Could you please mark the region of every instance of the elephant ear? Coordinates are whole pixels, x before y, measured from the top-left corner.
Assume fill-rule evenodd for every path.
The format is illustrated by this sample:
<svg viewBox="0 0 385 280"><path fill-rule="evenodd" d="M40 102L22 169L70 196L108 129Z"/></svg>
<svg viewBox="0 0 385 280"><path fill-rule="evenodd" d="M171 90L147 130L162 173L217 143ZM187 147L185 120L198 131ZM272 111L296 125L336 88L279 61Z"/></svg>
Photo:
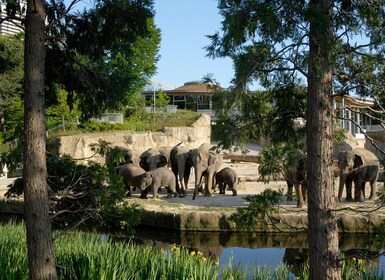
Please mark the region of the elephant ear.
<svg viewBox="0 0 385 280"><path fill-rule="evenodd" d="M166 156L161 154L160 156L160 160L157 165L157 167L162 167L167 165L168 161L167 157Z"/></svg>
<svg viewBox="0 0 385 280"><path fill-rule="evenodd" d="M362 157L356 154L354 157L354 163L353 167L354 169L364 165L364 161L363 161Z"/></svg>

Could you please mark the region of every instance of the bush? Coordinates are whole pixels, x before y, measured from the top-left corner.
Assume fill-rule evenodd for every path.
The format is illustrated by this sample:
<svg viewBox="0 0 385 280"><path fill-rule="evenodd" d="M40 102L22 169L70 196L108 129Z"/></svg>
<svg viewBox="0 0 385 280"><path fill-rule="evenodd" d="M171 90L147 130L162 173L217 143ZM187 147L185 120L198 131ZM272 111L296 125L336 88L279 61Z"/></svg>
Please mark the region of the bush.
<svg viewBox="0 0 385 280"><path fill-rule="evenodd" d="M47 158L47 173L48 171L47 183L49 187L49 201L50 209L53 225L59 228L69 228L81 225L91 225L96 228L108 226L120 226L125 228L129 233L140 222L140 212L135 206L129 207L123 205L123 201L126 191L122 178L115 173L114 170L109 169L96 163L91 163L87 166L78 164L68 156L60 157L48 153ZM17 179L5 195L7 198L23 195L23 178Z"/></svg>

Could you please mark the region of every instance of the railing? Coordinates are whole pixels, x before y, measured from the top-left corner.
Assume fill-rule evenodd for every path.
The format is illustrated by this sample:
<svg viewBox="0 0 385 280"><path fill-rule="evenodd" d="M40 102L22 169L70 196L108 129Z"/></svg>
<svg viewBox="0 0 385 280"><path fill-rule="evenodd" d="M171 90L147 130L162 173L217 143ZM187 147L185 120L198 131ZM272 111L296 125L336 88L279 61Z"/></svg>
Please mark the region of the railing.
<svg viewBox="0 0 385 280"><path fill-rule="evenodd" d="M166 106L152 106L146 107L146 112L155 113L169 113L171 114L176 113L177 109L177 106L175 105L168 105Z"/></svg>
<svg viewBox="0 0 385 280"><path fill-rule="evenodd" d="M102 122L117 123L123 123L123 114L119 113L105 113L107 114L103 114L101 117L97 118L92 118L92 120L94 120L98 122Z"/></svg>

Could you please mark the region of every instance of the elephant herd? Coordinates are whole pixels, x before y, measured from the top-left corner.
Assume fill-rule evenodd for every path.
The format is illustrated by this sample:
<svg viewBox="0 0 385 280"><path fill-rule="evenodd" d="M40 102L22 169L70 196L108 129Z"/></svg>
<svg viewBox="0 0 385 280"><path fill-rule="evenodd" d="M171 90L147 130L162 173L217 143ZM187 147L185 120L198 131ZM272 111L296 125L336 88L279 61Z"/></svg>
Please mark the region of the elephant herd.
<svg viewBox="0 0 385 280"><path fill-rule="evenodd" d="M172 196L186 197L191 170L194 169L195 181L193 195L193 201L200 191L206 196L212 196L218 184L220 194L224 194L227 187L231 190L235 197L237 194L238 175L233 169L227 167L220 170L223 160L222 155L216 152L209 143L205 143L194 149L190 149L184 142L177 145L157 148L151 148L140 154L136 149L130 149L120 148L121 152L124 153L124 164L115 167L116 173L123 177L124 183L128 190L129 196L131 187L140 189L141 193L141 198L146 198L149 190L152 190L153 198L158 198L158 192L161 187L165 187L168 193L168 197ZM107 154L106 159L106 165L111 164L111 156Z"/></svg>
<svg viewBox="0 0 385 280"><path fill-rule="evenodd" d="M134 149L120 148L124 155L124 164L115 167L117 174L121 175L130 195L130 187L139 188L141 192L141 198L146 198L148 191L152 190L154 199L158 197L158 192L162 186L168 190L168 196L186 197L191 171L194 170L194 180L193 201L200 192L207 196L212 196L218 185L220 194L225 194L226 187L231 190L233 197L237 195L238 174L232 168L226 167L220 170L223 160L222 155L216 152L210 143L205 143L197 148L191 149L183 142L176 145L157 148L151 148L141 153ZM347 201L362 201L365 197L365 183L370 182L370 192L369 199L374 199L376 195L376 185L380 167L379 160L375 154L364 148L358 147L351 150L339 152L335 164L335 174L340 176L337 200L342 201L342 194L345 187ZM290 200L294 187L297 199L297 207L303 207L307 201L306 156L302 151L297 151L287 167L283 171L288 187L288 200ZM109 161L109 155L106 156L106 165ZM352 192L354 182L354 194Z"/></svg>
<svg viewBox="0 0 385 280"><path fill-rule="evenodd" d="M376 193L376 185L380 169L380 165L379 160L374 153L364 148L357 147L351 150L339 152L334 166L338 171L339 178L338 200L342 202L342 194L345 187L346 193L346 201L353 201L362 202L365 197L365 186L366 182L370 182L370 192L369 199L375 199ZM288 188L288 199L291 196L293 185L295 189L297 198L297 207L301 207L306 203L307 197L306 163L306 159L304 153L298 152L295 156L290 168L284 169L284 176L287 182ZM352 195L353 184L354 182L354 195Z"/></svg>

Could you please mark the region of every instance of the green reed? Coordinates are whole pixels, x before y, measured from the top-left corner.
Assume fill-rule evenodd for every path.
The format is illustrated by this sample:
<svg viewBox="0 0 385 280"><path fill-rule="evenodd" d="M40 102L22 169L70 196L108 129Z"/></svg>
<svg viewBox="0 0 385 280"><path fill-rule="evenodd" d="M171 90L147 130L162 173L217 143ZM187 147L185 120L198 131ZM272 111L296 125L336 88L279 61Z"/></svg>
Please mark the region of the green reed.
<svg viewBox="0 0 385 280"><path fill-rule="evenodd" d="M55 244L55 252L59 279L90 280L113 280L117 279L126 280L184 279L193 280L229 279L238 280L251 279L255 280L262 279L293 279L294 275L290 271L290 267L282 265L275 269L265 266L255 266L252 275L247 275L247 270L240 265L234 267L231 260L224 267L219 275L219 264L213 260L206 259L200 251L189 251L183 247L174 246L169 250L156 250L148 246L139 246L131 243L117 242L95 235L77 232L64 233L56 231L54 236ZM25 228L22 224L9 223L0 226L0 279L14 280L21 280L28 279L28 267ZM368 269L367 265L363 260L351 259L343 263L343 279L362 279L373 280L382 278L375 269ZM306 264L300 272L299 279L308 279Z"/></svg>

